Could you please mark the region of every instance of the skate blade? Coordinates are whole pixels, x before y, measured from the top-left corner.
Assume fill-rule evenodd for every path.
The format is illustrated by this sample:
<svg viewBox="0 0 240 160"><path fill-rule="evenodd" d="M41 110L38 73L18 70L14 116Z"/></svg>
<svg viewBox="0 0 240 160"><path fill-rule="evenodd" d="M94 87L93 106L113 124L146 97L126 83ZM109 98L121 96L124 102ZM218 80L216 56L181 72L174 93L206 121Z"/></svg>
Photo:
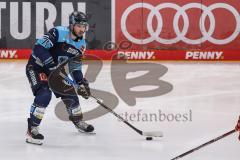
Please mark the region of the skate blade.
<svg viewBox="0 0 240 160"><path fill-rule="evenodd" d="M38 140L34 139L31 137L27 137L26 139L26 143L37 145L42 145L43 144L43 140Z"/></svg>
<svg viewBox="0 0 240 160"><path fill-rule="evenodd" d="M86 132L82 130L79 130L78 128L78 132L89 135L95 135L97 133L95 132Z"/></svg>

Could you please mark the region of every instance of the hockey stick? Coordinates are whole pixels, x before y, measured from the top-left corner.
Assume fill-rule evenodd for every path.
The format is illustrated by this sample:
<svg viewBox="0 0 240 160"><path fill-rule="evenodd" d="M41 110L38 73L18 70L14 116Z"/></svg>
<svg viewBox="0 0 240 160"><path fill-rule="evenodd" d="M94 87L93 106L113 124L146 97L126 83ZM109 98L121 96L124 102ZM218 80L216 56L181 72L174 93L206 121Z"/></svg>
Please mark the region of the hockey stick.
<svg viewBox="0 0 240 160"><path fill-rule="evenodd" d="M106 109L122 121L134 130L141 135L149 137L163 137L163 133L160 131L154 131L148 132L144 132L138 129L128 122L123 118L107 106L104 104L97 98L92 95L91 96L92 98L96 100L97 103Z"/></svg>
<svg viewBox="0 0 240 160"><path fill-rule="evenodd" d="M236 130L234 129L224 134L209 141L201 145L186 152L170 160L176 160L181 158L189 154L202 148L217 141L230 135L236 132Z"/></svg>
<svg viewBox="0 0 240 160"><path fill-rule="evenodd" d="M77 93L77 90L81 87L76 82L67 75L69 72L68 73L68 68L66 64L75 58L79 58L78 57L74 57L64 62L54 71L50 74L48 83L50 87L54 92L64 95L69 95ZM149 137L163 137L163 133L159 131L145 132L142 131L138 129L124 119L119 115L112 110L104 104L98 99L92 95L89 95L96 100L97 100L98 105L99 104L117 117L134 130L141 135ZM60 84L55 81L66 83L63 88L57 89L60 86L55 86Z"/></svg>
<svg viewBox="0 0 240 160"><path fill-rule="evenodd" d="M92 95L89 96L96 100L96 102L106 109L113 114L122 121L134 130L141 135L149 137L163 137L163 133L160 131L154 131L148 132L144 132L138 129L128 122L126 120L116 113L111 109L101 102L99 99ZM74 89L76 93L79 87L80 89L79 84L76 83L76 82L72 80L67 76L61 73L60 72L60 76L66 81L67 81Z"/></svg>

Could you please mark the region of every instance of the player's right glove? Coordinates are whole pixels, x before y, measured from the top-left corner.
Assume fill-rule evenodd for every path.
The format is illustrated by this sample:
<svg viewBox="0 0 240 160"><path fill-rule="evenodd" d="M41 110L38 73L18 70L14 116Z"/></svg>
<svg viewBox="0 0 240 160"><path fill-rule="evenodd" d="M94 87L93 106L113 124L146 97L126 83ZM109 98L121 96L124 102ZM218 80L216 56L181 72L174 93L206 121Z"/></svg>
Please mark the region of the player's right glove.
<svg viewBox="0 0 240 160"><path fill-rule="evenodd" d="M88 99L91 94L88 81L86 80L88 79L83 78L83 80L80 84L79 82L79 86L77 90L78 95L82 96L83 98Z"/></svg>

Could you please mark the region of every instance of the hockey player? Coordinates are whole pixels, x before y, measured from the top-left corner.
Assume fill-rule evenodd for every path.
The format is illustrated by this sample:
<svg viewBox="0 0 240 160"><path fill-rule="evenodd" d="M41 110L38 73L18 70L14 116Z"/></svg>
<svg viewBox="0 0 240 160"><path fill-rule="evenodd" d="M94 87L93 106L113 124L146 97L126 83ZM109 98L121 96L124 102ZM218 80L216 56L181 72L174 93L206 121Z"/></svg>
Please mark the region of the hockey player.
<svg viewBox="0 0 240 160"><path fill-rule="evenodd" d="M45 110L51 100L52 92L49 88L47 78L54 69L63 61L70 58L78 55L83 54L86 47L86 43L82 35L87 31L88 27L87 18L84 13L74 11L69 17L69 26L65 27L63 26L59 26L51 29L40 39L38 39L34 46L26 68L26 74L32 89L33 94L35 97L34 101L31 106L30 112L30 116L27 120L28 126L26 142L36 144L43 144L44 137L39 131L38 125L39 126L44 115ZM69 120L72 121L75 126L79 131L84 132L91 132L95 129L92 125L88 124L82 120L82 114L79 102L78 96L76 95L70 96L55 94L58 99L60 97L66 106L67 111L69 115ZM82 88L80 92L81 96L87 99L90 95L90 91L89 87L88 82L83 76L81 69L81 63L76 63L71 66L71 76Z"/></svg>
<svg viewBox="0 0 240 160"><path fill-rule="evenodd" d="M235 128L235 130L240 132L240 117L239 115L239 119ZM240 139L240 134L239 136L239 141Z"/></svg>

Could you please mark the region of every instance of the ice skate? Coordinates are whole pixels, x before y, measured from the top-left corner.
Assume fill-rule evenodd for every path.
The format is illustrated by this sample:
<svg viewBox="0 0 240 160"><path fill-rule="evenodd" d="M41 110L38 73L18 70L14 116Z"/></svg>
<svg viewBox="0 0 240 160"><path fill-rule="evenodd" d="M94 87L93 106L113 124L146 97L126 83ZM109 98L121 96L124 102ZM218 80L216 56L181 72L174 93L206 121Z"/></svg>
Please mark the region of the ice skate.
<svg viewBox="0 0 240 160"><path fill-rule="evenodd" d="M81 120L80 120L78 116L70 116L69 118L73 123L75 127L76 127L78 131L82 133L85 133L96 134L92 131L94 131L94 127L92 125L85 122Z"/></svg>
<svg viewBox="0 0 240 160"><path fill-rule="evenodd" d="M29 143L33 144L42 145L43 143L44 137L43 135L39 133L39 128L34 126L33 127L30 119L29 117L28 119L28 128L27 133L26 137L27 135L26 142Z"/></svg>

